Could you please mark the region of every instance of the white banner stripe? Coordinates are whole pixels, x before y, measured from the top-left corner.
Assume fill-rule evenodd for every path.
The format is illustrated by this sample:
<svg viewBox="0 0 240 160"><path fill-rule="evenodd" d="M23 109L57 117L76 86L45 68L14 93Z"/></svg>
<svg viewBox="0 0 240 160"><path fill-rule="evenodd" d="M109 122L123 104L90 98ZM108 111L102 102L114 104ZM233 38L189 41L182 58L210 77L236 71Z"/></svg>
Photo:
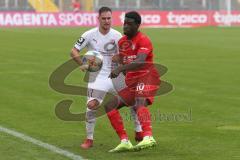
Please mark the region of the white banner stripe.
<svg viewBox="0 0 240 160"><path fill-rule="evenodd" d="M53 152L64 156L69 158L73 160L84 160L84 158L78 155L72 153L68 151L62 149L50 144L42 142L43 141L38 140L26 135L19 132L17 132L13 130L11 130L7 128L0 126L0 132L2 132L10 135L21 139L23 140L39 146Z"/></svg>

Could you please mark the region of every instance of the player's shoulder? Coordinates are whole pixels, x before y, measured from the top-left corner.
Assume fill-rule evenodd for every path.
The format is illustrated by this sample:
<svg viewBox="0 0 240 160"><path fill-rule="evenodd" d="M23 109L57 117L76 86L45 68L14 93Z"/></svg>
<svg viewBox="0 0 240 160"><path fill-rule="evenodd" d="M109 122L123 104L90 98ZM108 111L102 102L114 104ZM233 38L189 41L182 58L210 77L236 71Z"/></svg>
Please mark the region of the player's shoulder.
<svg viewBox="0 0 240 160"><path fill-rule="evenodd" d="M90 29L84 32L83 35L92 35L98 32L98 28L96 27L91 29Z"/></svg>
<svg viewBox="0 0 240 160"><path fill-rule="evenodd" d="M137 39L142 40L151 41L149 37L145 34L141 32L139 32L137 36Z"/></svg>
<svg viewBox="0 0 240 160"><path fill-rule="evenodd" d="M119 41L124 41L128 39L126 35L123 35L120 39Z"/></svg>
<svg viewBox="0 0 240 160"><path fill-rule="evenodd" d="M111 27L110 32L116 34L121 35L121 33L115 29L113 27L112 29Z"/></svg>
<svg viewBox="0 0 240 160"><path fill-rule="evenodd" d="M136 35L136 37L134 41L139 44L144 44L144 45L148 44L151 45L152 43L149 37L145 34L141 32L137 32L139 33Z"/></svg>
<svg viewBox="0 0 240 160"><path fill-rule="evenodd" d="M110 34L122 37L122 34L118 31L112 28L110 30Z"/></svg>

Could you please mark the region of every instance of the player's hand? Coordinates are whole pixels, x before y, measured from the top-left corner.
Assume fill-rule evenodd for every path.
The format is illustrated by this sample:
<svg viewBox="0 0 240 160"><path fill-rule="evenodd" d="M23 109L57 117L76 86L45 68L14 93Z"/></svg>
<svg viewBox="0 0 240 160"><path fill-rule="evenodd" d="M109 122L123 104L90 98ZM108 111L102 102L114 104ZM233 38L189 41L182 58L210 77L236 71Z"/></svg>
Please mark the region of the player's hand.
<svg viewBox="0 0 240 160"><path fill-rule="evenodd" d="M112 58L112 62L116 63L120 63L120 56L118 55L114 55Z"/></svg>
<svg viewBox="0 0 240 160"><path fill-rule="evenodd" d="M88 64L83 64L85 65L82 65L79 67L81 71L86 72L84 71L88 70L89 66Z"/></svg>
<svg viewBox="0 0 240 160"><path fill-rule="evenodd" d="M113 79L114 78L118 77L118 76L121 72L122 71L118 68L115 69L110 73L109 78Z"/></svg>

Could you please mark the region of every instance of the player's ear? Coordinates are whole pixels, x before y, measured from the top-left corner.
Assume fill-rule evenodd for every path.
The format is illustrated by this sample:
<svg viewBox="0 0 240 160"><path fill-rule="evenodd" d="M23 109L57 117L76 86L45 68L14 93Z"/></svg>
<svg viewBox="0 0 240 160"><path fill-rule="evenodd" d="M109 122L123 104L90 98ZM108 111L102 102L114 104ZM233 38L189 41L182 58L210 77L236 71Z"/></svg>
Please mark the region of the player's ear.
<svg viewBox="0 0 240 160"><path fill-rule="evenodd" d="M141 24L136 23L136 25L137 31L139 29L140 25Z"/></svg>

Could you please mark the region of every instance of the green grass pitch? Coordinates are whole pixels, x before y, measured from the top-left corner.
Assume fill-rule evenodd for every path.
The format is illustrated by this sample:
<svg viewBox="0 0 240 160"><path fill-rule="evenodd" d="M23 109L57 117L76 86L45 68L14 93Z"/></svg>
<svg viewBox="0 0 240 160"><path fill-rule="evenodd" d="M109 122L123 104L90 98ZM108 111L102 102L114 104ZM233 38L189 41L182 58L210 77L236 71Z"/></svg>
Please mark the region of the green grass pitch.
<svg viewBox="0 0 240 160"><path fill-rule="evenodd" d="M179 29L142 29L150 37L154 46L155 62L167 66L168 72L161 78L174 85L175 90L166 95L159 97L151 108L151 112L155 114L157 118L153 120L153 132L158 144L155 148L138 152L111 154L107 152L118 144L119 140L106 117L102 117L97 120L94 149L86 150L81 150L79 146L85 136L85 122L66 122L58 119L54 112L55 105L61 100L70 99L74 100L71 110L76 113L85 110L86 97L60 94L54 91L49 87L48 80L51 73L60 65L70 59L69 53L74 43L87 28L33 29L0 29L0 125L20 132L45 142L59 147L88 159L111 160L117 159L142 160L146 159L177 160L234 160L240 159L240 107L240 90L239 86L240 80L240 28L211 28ZM63 160L69 159L4 133L0 132L0 160ZM67 79L65 83L77 85L82 84L83 73L75 69ZM121 109L124 116L126 128L132 142L136 144L133 140L133 123L127 118L128 108ZM177 115L183 115L180 119ZM159 112L166 117L160 116Z"/></svg>

